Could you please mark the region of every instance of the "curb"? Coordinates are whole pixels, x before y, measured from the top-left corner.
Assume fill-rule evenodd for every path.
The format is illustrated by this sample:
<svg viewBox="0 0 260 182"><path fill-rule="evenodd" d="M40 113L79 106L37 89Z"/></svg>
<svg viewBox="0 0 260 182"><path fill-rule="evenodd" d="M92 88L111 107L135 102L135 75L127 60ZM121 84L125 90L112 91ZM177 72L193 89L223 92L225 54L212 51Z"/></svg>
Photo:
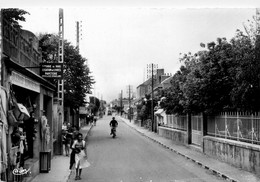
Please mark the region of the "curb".
<svg viewBox="0 0 260 182"><path fill-rule="evenodd" d="M87 133L84 137L84 140L86 140L89 135L90 132L93 127L93 124L92 124Z"/></svg>
<svg viewBox="0 0 260 182"><path fill-rule="evenodd" d="M122 120L130 127L142 135L146 137L154 142L159 144L163 146L165 148L172 151L173 152L174 152L179 155L180 155L189 160L200 166L205 169L206 169L212 173L228 181L233 182L239 182L239 181L232 178L218 171L213 169L210 167L206 165L205 165L199 161L197 161L188 156L183 154L176 150L164 144L159 141L155 140L155 139L150 137L146 135L140 131L138 130L134 127L130 125L125 122L124 118L119 118Z"/></svg>

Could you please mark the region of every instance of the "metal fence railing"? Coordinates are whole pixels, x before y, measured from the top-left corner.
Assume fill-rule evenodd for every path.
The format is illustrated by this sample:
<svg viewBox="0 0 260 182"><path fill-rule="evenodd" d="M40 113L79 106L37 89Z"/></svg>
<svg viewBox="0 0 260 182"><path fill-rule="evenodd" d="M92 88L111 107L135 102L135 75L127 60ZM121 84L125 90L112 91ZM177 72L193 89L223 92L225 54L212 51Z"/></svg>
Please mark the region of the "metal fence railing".
<svg viewBox="0 0 260 182"><path fill-rule="evenodd" d="M163 126L176 129L180 130L187 131L187 116L183 116L171 115L166 115L166 124Z"/></svg>
<svg viewBox="0 0 260 182"><path fill-rule="evenodd" d="M207 122L206 126L207 126L206 130L207 130L206 134L210 136L223 138L254 144L260 145L260 112L256 113L238 112L224 112L217 115L211 116L207 116ZM187 116L173 115L166 115L165 121L163 125L165 127L176 129L184 131L187 131L188 120ZM192 115L191 118L192 131L202 131L202 127L203 119L202 115Z"/></svg>
<svg viewBox="0 0 260 182"><path fill-rule="evenodd" d="M224 138L229 139L255 144L260 144L260 113L256 113L252 114L244 112L224 112L217 116L208 116L207 121L207 134L211 136L220 137Z"/></svg>

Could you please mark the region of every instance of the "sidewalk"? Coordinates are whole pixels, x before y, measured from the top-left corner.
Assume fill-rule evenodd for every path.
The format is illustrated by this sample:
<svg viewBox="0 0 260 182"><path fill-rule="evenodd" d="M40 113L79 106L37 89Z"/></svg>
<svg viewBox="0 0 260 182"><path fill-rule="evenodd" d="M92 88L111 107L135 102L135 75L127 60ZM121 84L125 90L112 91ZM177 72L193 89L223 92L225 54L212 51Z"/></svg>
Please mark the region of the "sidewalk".
<svg viewBox="0 0 260 182"><path fill-rule="evenodd" d="M259 182L260 178L254 174L251 173L232 166L228 164L212 158L208 156L207 156L201 152L195 150L191 150L191 149L183 145L174 144L172 140L162 137L155 133L147 130L134 124L127 119L119 117L123 120L123 121L138 132L147 137L155 142L160 144L166 148L186 158L187 159L192 161L199 165L199 166L208 170L215 174L216 174L224 178L229 181L236 182Z"/></svg>
<svg viewBox="0 0 260 182"><path fill-rule="evenodd" d="M49 173L40 173L30 182L45 182L43 181L50 182L66 182L68 179L70 174L69 167L69 163L70 159L68 156L62 155L57 155L59 156L54 156L51 161L51 171L50 169ZM88 134L92 127L92 125L88 125L90 126L84 126L84 127L80 129L80 131L83 135L83 138L85 138Z"/></svg>

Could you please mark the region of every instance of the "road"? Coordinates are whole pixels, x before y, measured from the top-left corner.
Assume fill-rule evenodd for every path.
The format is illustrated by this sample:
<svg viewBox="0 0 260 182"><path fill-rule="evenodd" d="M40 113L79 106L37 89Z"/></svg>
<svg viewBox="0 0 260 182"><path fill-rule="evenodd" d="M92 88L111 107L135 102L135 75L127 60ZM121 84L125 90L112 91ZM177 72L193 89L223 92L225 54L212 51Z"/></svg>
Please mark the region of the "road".
<svg viewBox="0 0 260 182"><path fill-rule="evenodd" d="M88 168L82 170L82 181L93 182L210 182L215 182L224 181L224 180L177 154L166 149L160 145L143 136L131 128L118 118L115 118L119 121L119 125L117 129L117 136L114 140L110 135L109 121L111 120L111 116L106 116L102 119L99 119L96 126L92 128L90 135L88 138L88 155L91 166Z"/></svg>

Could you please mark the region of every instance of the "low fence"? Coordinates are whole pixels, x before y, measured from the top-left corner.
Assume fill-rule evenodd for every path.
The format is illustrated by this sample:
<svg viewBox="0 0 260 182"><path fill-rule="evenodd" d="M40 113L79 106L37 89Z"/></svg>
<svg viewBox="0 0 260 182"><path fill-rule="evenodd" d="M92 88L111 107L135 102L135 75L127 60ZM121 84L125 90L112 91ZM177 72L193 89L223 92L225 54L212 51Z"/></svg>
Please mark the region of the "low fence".
<svg viewBox="0 0 260 182"><path fill-rule="evenodd" d="M183 116L171 115L166 115L166 124L162 125L165 127L167 127L180 130L185 131L187 131L187 116Z"/></svg>
<svg viewBox="0 0 260 182"><path fill-rule="evenodd" d="M224 138L233 140L245 142L253 144L260 144L260 113L237 112L223 112L218 115L214 116L207 116L207 135L211 136L216 137ZM165 120L166 122L162 125L165 127L171 128L184 131L187 131L188 120L187 116L173 115L166 115ZM202 131L202 115L192 115L191 117L192 131Z"/></svg>
<svg viewBox="0 0 260 182"><path fill-rule="evenodd" d="M260 175L260 165L259 161L260 151L260 113L232 112L225 112L218 115L205 117L201 115L193 115L190 117L185 116L167 115L164 118L164 122L163 127L159 127L159 135L185 145L194 144L200 146L203 152L208 155L230 164L247 171ZM188 123L191 124L191 131L187 130ZM188 119L192 119L189 122Z"/></svg>
<svg viewBox="0 0 260 182"><path fill-rule="evenodd" d="M260 144L260 113L256 113L252 114L244 112L226 112L216 116L208 116L207 119L207 134L211 136L224 138L234 140L250 143L255 144Z"/></svg>

